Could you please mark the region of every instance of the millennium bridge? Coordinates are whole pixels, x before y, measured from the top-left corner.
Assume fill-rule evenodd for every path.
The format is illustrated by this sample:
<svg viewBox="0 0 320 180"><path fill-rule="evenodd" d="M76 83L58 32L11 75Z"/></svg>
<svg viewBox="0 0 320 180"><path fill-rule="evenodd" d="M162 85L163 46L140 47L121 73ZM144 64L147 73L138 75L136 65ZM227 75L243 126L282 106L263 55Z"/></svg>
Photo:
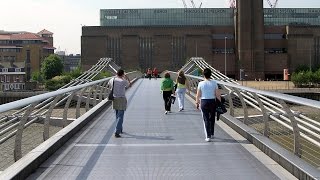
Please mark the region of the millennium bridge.
<svg viewBox="0 0 320 180"><path fill-rule="evenodd" d="M60 89L55 91L0 105L0 179L117 179L121 180L126 179L184 179L299 179L320 179L320 102L279 93L259 90L242 86L236 81L227 77L209 65L203 58L193 57L182 67L190 84L190 88L186 95L185 110L180 113L176 104L172 105L172 113L164 114L162 95L160 91L160 79L144 79L142 72L127 72L128 78L134 82L132 86L127 89L128 107L125 114L124 123L124 132L121 138L114 138L115 118L108 96L110 89L107 82L113 77L97 80L92 80L102 71L108 70L114 74L120 67L109 58L101 58L96 65ZM221 116L215 127L215 138L210 142L205 142L204 137L201 112L195 108L195 94L198 83L204 79L200 76L196 76L198 71L209 67L213 73L212 78L216 80L226 101L227 112ZM177 73L169 70L172 79L176 79Z"/></svg>

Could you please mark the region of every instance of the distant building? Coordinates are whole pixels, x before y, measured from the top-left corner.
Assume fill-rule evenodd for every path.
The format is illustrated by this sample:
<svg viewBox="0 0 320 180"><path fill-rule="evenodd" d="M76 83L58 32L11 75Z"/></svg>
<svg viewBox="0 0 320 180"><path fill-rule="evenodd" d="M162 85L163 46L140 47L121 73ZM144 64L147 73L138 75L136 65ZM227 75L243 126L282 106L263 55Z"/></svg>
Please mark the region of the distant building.
<svg viewBox="0 0 320 180"><path fill-rule="evenodd" d="M80 64L81 59L81 55L79 54L74 54L76 55L70 54L71 55L66 55L56 54L61 58L63 63L64 69L65 72L69 72L75 70ZM59 51L62 52L64 51Z"/></svg>
<svg viewBox="0 0 320 180"><path fill-rule="evenodd" d="M65 51L57 51L54 53L60 56L65 56L66 55Z"/></svg>
<svg viewBox="0 0 320 180"><path fill-rule="evenodd" d="M25 63L23 62L14 62L16 63L10 62L2 62L0 65L0 91L22 90L26 89L25 88L25 75L26 77L25 68Z"/></svg>
<svg viewBox="0 0 320 180"><path fill-rule="evenodd" d="M144 70L149 67L156 67L161 71L166 69L177 70L183 66L190 57L203 57L211 66L233 78L239 79L240 69L244 69L247 79L281 79L285 68L289 69L289 73L293 72L299 65L315 66L320 64L320 8L263 8L263 0L238 0L237 9L227 8L201 8L149 9L100 9L100 26L88 26L82 27L81 47L82 67L87 70L102 57L109 57L114 59L116 63L126 69L139 69Z"/></svg>
<svg viewBox="0 0 320 180"><path fill-rule="evenodd" d="M0 87L4 90L10 90L14 87L18 87L14 89L24 89L25 86L22 86L21 84L29 81L31 76L31 72L39 71L42 61L49 55L54 53L53 40L53 34L45 29L37 33L33 33L21 31L17 32L9 31L0 31L0 79L1 83Z"/></svg>

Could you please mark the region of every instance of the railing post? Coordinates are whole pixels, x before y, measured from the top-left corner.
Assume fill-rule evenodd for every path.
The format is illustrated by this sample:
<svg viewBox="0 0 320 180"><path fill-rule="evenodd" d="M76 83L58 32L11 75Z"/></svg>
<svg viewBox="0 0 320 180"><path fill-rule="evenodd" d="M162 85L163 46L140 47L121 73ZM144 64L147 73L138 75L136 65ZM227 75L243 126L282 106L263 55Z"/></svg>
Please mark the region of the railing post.
<svg viewBox="0 0 320 180"><path fill-rule="evenodd" d="M82 89L79 96L78 95L78 99L76 107L76 119L80 117L80 109L83 95L87 88L88 87L86 87Z"/></svg>
<svg viewBox="0 0 320 180"><path fill-rule="evenodd" d="M98 95L97 93L98 97L98 102L101 102L102 100L102 95L103 83L105 82L102 82L98 84L97 91Z"/></svg>
<svg viewBox="0 0 320 180"><path fill-rule="evenodd" d="M62 123L64 128L67 124L67 119L68 111L71 101L76 93L78 91L73 91L71 95L69 97L65 105L63 114L63 118Z"/></svg>
<svg viewBox="0 0 320 180"><path fill-rule="evenodd" d="M29 117L29 116L37 103L38 102L34 102L27 108L24 114L19 123L19 124L16 135L15 142L14 155L14 159L15 161L19 160L22 156L22 151L21 147L22 141L22 136L24 129L24 127Z"/></svg>
<svg viewBox="0 0 320 180"><path fill-rule="evenodd" d="M94 91L93 102L93 106L96 106L97 102L97 98L96 100L97 97L97 93L99 93L97 91L99 87L99 85L96 85L92 88L96 89Z"/></svg>
<svg viewBox="0 0 320 180"><path fill-rule="evenodd" d="M231 96L232 92L232 90L227 89L225 85L222 85L222 87L227 93L228 100L229 104L229 114L232 116L234 116L234 110L233 101Z"/></svg>
<svg viewBox="0 0 320 180"><path fill-rule="evenodd" d="M283 108L291 122L293 131L294 139L294 154L298 156L299 157L301 157L301 150L300 137L300 133L298 125L296 120L295 119L294 115L291 111L286 103L281 99L276 100L281 104Z"/></svg>
<svg viewBox="0 0 320 180"><path fill-rule="evenodd" d="M108 81L104 81L102 84L101 90L100 91L99 102L101 102L104 97L105 99L105 91Z"/></svg>
<svg viewBox="0 0 320 180"><path fill-rule="evenodd" d="M237 94L239 99L240 99L242 106L242 107L244 111L244 116L243 123L246 124L246 122L248 119L248 111L247 106L241 93L237 88L233 88L233 89L236 93Z"/></svg>
<svg viewBox="0 0 320 180"><path fill-rule="evenodd" d="M268 116L267 111L262 102L256 93L252 92L252 93L254 97L258 103L260 108L263 115L264 126L263 135L267 137L269 137L269 122L268 124L269 118L269 114Z"/></svg>
<svg viewBox="0 0 320 180"><path fill-rule="evenodd" d="M52 112L58 101L62 96L63 95L58 95L51 103L51 104L47 112L46 117L44 120L43 125L44 123L43 139L44 141L48 139L49 137L49 133L50 119Z"/></svg>
<svg viewBox="0 0 320 180"><path fill-rule="evenodd" d="M87 113L88 110L89 112L89 107L91 99L91 94L94 94L92 93L93 91L93 87L91 87L88 92L87 95L86 104L86 108L85 108Z"/></svg>

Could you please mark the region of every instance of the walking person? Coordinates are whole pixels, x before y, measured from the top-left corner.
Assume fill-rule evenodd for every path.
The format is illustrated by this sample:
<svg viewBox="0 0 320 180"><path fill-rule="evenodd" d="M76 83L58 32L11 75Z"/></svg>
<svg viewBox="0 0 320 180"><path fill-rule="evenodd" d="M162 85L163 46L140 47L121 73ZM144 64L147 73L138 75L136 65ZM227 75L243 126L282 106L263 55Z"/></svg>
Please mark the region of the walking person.
<svg viewBox="0 0 320 180"><path fill-rule="evenodd" d="M149 67L147 71L147 76L149 79L150 81L152 76L152 71Z"/></svg>
<svg viewBox="0 0 320 180"><path fill-rule="evenodd" d="M154 68L153 70L153 74L155 78L156 80L158 76L158 72L157 68Z"/></svg>
<svg viewBox="0 0 320 180"><path fill-rule="evenodd" d="M199 82L197 89L196 100L196 107L197 109L201 108L202 115L203 119L205 138L206 136L205 141L210 142L214 137L215 114L216 108L216 100L217 98L220 102L221 100L221 94L218 88L217 82L215 80L211 80L210 78L212 73L210 69L208 68L207 68L203 70L203 74L205 79L204 81Z"/></svg>
<svg viewBox="0 0 320 180"><path fill-rule="evenodd" d="M175 92L177 96L178 100L179 110L180 111L184 110L184 101L185 95L188 85L187 79L186 78L184 74L184 71L180 70L178 73L178 77L176 79L176 86L177 84L176 92Z"/></svg>
<svg viewBox="0 0 320 180"><path fill-rule="evenodd" d="M121 69L117 71L117 75L116 76L113 80L112 82L108 81L111 83L113 83L113 92L114 100L112 101L113 109L115 110L116 116L116 126L114 135L116 138L120 138L121 137L120 135L123 131L123 125L124 113L126 109L127 105L127 100L125 94L126 88L130 87L131 85L131 83L128 77L125 75L124 70Z"/></svg>
<svg viewBox="0 0 320 180"><path fill-rule="evenodd" d="M167 71L167 73L165 73L164 77L161 82L161 88L160 88L163 93L163 97L165 109L165 114L169 114L167 113L171 112L171 96L174 91L174 83L172 79L171 80L170 75Z"/></svg>

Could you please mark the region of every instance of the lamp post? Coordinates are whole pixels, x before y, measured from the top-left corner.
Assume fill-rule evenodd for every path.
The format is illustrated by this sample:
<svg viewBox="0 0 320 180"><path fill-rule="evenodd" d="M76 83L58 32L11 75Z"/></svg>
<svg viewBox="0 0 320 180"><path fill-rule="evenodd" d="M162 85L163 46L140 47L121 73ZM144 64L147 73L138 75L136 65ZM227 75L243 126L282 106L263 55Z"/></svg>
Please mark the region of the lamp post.
<svg viewBox="0 0 320 180"><path fill-rule="evenodd" d="M225 76L227 76L227 66L226 53L226 42L227 38L225 35L225 51L224 49L225 57Z"/></svg>
<svg viewBox="0 0 320 180"><path fill-rule="evenodd" d="M290 88L289 84L290 78L289 79L290 74L288 74L287 86L289 90Z"/></svg>
<svg viewBox="0 0 320 180"><path fill-rule="evenodd" d="M198 57L197 54L197 40L196 43L196 57Z"/></svg>
<svg viewBox="0 0 320 180"><path fill-rule="evenodd" d="M311 41L310 43L309 47L310 45L309 59L309 70L311 71L312 70L311 66L312 58L312 52Z"/></svg>

